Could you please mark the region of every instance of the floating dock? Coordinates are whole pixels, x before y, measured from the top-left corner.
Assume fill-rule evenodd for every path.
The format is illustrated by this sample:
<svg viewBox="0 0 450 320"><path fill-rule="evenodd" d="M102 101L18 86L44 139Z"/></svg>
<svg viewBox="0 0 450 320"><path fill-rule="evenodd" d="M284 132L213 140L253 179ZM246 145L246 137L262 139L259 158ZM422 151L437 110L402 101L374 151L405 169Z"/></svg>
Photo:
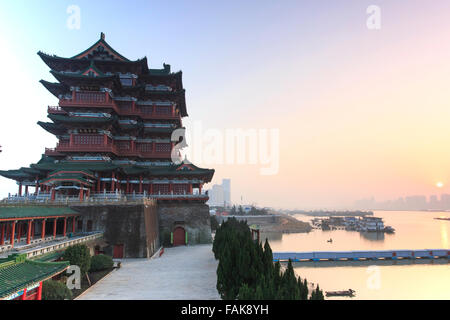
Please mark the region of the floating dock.
<svg viewBox="0 0 450 320"><path fill-rule="evenodd" d="M371 260L385 260L408 259L429 259L450 258L450 249L424 249L422 250L390 250L368 251L337 251L329 252L331 251L305 252L277 252L273 253L273 257L274 261L279 261L281 262L291 260L292 262L313 261L348 261Z"/></svg>

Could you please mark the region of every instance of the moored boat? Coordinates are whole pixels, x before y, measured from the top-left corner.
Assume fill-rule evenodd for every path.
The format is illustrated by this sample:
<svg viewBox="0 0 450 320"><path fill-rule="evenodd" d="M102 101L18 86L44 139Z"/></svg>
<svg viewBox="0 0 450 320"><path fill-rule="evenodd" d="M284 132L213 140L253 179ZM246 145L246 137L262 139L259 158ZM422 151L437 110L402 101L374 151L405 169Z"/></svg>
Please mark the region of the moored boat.
<svg viewBox="0 0 450 320"><path fill-rule="evenodd" d="M351 289L347 289L349 290L339 291L326 291L326 295L327 297L336 296L346 296L353 297L355 295L355 291Z"/></svg>

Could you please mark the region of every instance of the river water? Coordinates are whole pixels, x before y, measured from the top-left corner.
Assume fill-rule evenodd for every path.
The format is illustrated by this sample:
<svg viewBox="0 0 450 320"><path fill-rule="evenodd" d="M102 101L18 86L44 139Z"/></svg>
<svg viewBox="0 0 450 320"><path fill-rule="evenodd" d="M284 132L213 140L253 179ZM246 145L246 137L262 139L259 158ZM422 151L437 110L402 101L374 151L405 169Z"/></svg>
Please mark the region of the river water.
<svg viewBox="0 0 450 320"><path fill-rule="evenodd" d="M341 297L332 299L450 299L450 266L447 259L436 260L372 261L350 262L301 262L293 264L297 275L319 285L325 291L332 291L352 289L356 291L356 296L352 298L345 298ZM416 249L450 249L450 221L433 219L439 217L450 218L450 212L390 211L375 211L374 216L383 218L385 225L392 226L395 230L395 234L374 233L362 233L354 231L336 230L329 231L315 230L309 233L293 234L263 234L261 240L268 239L272 248L273 252L288 251L320 251L361 250ZM313 217L302 215L296 215L297 220L310 221ZM333 243L326 242L331 238Z"/></svg>

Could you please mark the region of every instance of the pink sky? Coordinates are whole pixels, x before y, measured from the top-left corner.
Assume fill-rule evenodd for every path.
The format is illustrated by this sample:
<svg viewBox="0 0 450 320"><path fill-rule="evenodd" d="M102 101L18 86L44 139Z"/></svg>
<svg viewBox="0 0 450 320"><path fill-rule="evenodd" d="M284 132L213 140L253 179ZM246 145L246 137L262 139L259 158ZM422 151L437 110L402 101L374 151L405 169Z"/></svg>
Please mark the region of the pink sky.
<svg viewBox="0 0 450 320"><path fill-rule="evenodd" d="M166 4L157 1L138 13L130 5L123 11L94 4L109 12L98 21L91 3L79 1L83 19L80 31L66 30L65 25L67 3L45 8L41 6L2 4L0 9L2 50L0 56L4 76L0 80L2 99L0 142L4 150L0 155L0 170L13 169L38 161L45 147L54 147L55 139L35 124L39 120L45 120L47 106L58 103L38 82L40 78L52 80L47 67L35 56L38 50L71 57L97 40L100 31L104 31L110 44L131 60L149 56L150 66L159 69L163 62L171 63L174 71L182 69L189 114L184 123L188 128L199 120L205 129L211 128L222 132L231 128L278 129L280 134L279 173L267 177L260 174L260 165L226 165L203 163L195 164L217 169L213 183L220 183L222 178L232 179L232 200L264 206L299 208L331 208L351 205L356 199L374 196L378 201L407 195L450 193L450 59L450 1L376 1L381 10L381 29L376 31L366 28L366 9L373 1L323 1L287 1L283 4L260 1L250 4L235 2L206 6L206 2L178 6L169 13L178 18L169 20ZM0 196L17 191L14 182L0 178ZM119 14L130 24L118 25ZM445 184L443 188L436 188L437 181Z"/></svg>

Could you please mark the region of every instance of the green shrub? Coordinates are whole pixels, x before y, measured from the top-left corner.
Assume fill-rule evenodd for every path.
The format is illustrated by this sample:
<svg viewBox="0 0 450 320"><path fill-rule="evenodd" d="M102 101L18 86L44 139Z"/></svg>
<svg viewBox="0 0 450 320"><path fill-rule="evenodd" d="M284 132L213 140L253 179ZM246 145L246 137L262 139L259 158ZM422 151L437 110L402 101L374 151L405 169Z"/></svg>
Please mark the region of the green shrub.
<svg viewBox="0 0 450 320"><path fill-rule="evenodd" d="M81 274L85 274L90 268L91 260L89 249L86 245L82 244L78 244L70 247L65 250L63 258L64 261L69 261L71 265L76 265L80 267Z"/></svg>
<svg viewBox="0 0 450 320"><path fill-rule="evenodd" d="M72 297L72 293L67 287L64 283L57 281L52 280L48 280L43 283L42 294L42 299L45 300L64 300L69 299L69 301Z"/></svg>
<svg viewBox="0 0 450 320"><path fill-rule="evenodd" d="M111 257L106 255L101 254L99 255L93 256L91 259L91 265L90 270L91 272L100 271L112 268L114 263Z"/></svg>
<svg viewBox="0 0 450 320"><path fill-rule="evenodd" d="M171 233L169 231L165 230L164 230L161 236L161 243L163 247L170 247L171 245Z"/></svg>
<svg viewBox="0 0 450 320"><path fill-rule="evenodd" d="M219 227L219 224L217 219L215 215L211 215L210 217L211 229L212 231L216 231Z"/></svg>

